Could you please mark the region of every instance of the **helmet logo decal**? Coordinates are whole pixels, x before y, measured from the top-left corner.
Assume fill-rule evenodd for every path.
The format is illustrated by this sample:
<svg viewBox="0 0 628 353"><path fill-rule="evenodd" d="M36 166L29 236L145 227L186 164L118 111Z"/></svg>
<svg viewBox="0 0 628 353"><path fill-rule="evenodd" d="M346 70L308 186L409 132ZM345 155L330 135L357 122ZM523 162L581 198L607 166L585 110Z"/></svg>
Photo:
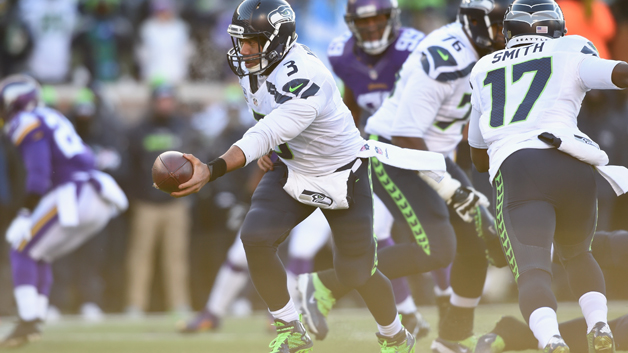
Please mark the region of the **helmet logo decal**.
<svg viewBox="0 0 628 353"><path fill-rule="evenodd" d="M293 9L288 5L283 5L270 12L268 16L268 20L271 25L276 28L281 24L287 22L295 22L295 15Z"/></svg>
<svg viewBox="0 0 628 353"><path fill-rule="evenodd" d="M233 36L242 36L244 33L244 28L240 26L232 24L231 23L228 27L228 33Z"/></svg>
<svg viewBox="0 0 628 353"><path fill-rule="evenodd" d="M536 33L543 34L547 34L548 32L548 27L546 26L536 26Z"/></svg>

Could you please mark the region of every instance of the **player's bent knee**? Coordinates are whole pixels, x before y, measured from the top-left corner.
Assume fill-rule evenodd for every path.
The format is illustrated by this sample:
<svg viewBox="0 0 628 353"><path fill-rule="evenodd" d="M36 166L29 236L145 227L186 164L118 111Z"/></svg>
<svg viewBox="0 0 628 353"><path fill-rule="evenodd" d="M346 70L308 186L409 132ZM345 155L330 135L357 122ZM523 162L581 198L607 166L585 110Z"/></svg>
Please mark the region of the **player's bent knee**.
<svg viewBox="0 0 628 353"><path fill-rule="evenodd" d="M347 287L352 288L358 288L364 285L370 279L374 267L363 263L365 261L358 261L352 265L348 264L345 265L335 266L336 275L341 284Z"/></svg>

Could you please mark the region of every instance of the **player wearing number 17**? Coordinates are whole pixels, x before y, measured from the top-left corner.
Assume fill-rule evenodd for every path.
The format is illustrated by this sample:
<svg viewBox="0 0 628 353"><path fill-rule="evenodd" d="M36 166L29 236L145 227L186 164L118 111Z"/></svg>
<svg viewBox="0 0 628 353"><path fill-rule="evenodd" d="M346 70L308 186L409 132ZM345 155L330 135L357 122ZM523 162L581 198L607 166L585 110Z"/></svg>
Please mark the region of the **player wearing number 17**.
<svg viewBox="0 0 628 353"><path fill-rule="evenodd" d="M561 338L556 317L557 302L551 290L551 267L550 247L554 242L556 252L566 270L572 291L577 297L587 324L587 336L590 353L615 352L614 342L608 325L604 278L599 266L592 256L590 247L596 224L596 185L593 165L598 167L608 162L608 157L577 128L577 117L581 103L589 89L616 89L628 87L628 63L600 59L592 43L581 36L565 36L566 26L560 7L553 0L515 0L504 17L505 49L482 58L472 70L470 82L473 88L469 136L473 161L478 171L488 171L494 187L497 229L507 258L519 289L519 303L523 315L544 352L569 352L569 348Z"/></svg>
<svg viewBox="0 0 628 353"><path fill-rule="evenodd" d="M252 281L274 318L278 336L270 343L271 352L290 353L311 351L313 343L299 320L299 316L289 295L285 270L277 254L277 246L285 240L291 229L311 214L317 207L321 208L331 227L335 244L334 264L337 278L347 287L357 289L377 322L379 330L378 336L382 352L414 352L414 337L404 329L398 317L390 282L377 268L376 248L373 233L373 200L368 158L358 158L359 154L369 150L354 124L351 113L343 102L333 77L318 58L303 45L296 43L295 14L289 4L282 0L243 0L235 11L228 31L233 41L233 47L228 54L228 61L233 71L239 78L247 102L258 122L222 156L206 165L191 155L186 155L194 167L193 179L179 186L182 191L171 194L178 197L196 192L206 184L267 154L277 146L280 159L263 177L253 195L250 209L241 228L241 238L245 249ZM308 189L297 187L306 184Z"/></svg>

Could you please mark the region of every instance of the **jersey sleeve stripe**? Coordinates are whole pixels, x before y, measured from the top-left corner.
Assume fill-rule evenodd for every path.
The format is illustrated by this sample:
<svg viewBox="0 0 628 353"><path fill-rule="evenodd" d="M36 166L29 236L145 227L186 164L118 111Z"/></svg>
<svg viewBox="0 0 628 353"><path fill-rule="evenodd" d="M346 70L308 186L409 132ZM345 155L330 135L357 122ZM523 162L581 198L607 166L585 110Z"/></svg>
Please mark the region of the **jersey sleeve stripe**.
<svg viewBox="0 0 628 353"><path fill-rule="evenodd" d="M466 76L470 73L473 68L475 64L475 62L471 63L467 67L462 70L460 70L452 72L448 72L442 73L437 76L436 80L442 82L450 81L465 77Z"/></svg>
<svg viewBox="0 0 628 353"><path fill-rule="evenodd" d="M36 120L31 123L22 127L19 128L14 134L13 141L16 146L19 146L27 135L32 131L37 128L42 124L39 120Z"/></svg>

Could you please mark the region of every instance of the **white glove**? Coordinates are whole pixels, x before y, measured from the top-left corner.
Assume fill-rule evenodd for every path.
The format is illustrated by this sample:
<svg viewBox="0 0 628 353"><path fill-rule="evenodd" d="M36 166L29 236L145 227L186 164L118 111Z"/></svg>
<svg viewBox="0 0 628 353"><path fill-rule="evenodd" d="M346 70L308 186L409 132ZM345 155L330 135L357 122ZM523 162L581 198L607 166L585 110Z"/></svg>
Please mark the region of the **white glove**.
<svg viewBox="0 0 628 353"><path fill-rule="evenodd" d="M27 242L31 239L31 224L30 211L24 208L19 211L17 215L13 220L8 228L6 232L6 239L8 243L10 243L13 248L17 250L21 247L22 243Z"/></svg>
<svg viewBox="0 0 628 353"><path fill-rule="evenodd" d="M447 202L447 204L452 206L456 211L457 214L467 223L473 222L477 209L480 206L488 207L490 204L486 196L471 187L459 187L452 197Z"/></svg>

